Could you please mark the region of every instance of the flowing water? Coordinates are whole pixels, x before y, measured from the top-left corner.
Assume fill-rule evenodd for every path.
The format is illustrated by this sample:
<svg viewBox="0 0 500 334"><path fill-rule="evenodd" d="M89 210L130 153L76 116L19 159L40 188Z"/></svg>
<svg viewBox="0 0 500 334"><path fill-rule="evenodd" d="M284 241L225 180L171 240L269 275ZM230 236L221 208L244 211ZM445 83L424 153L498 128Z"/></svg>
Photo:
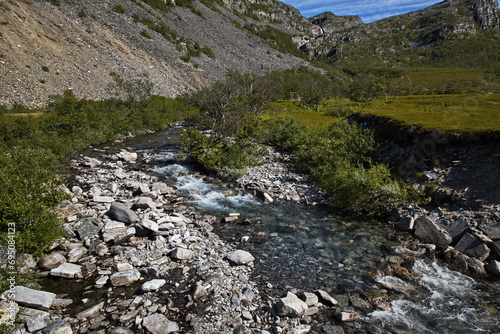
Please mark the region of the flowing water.
<svg viewBox="0 0 500 334"><path fill-rule="evenodd" d="M396 277L379 275L376 279L370 272L384 272L388 267L387 260L395 248L401 250L410 237L381 222L343 216L326 207L301 205L284 202L265 204L245 191L226 184L210 182L196 167L183 157L178 147L181 128L174 128L166 132L137 138L124 144L151 157L155 172L168 183L176 185L178 195L185 197L190 204L205 212L222 218L232 213L240 214L238 222L217 224L214 229L223 239L237 243L239 247L252 253L255 258L255 277L269 293L279 296L284 295L287 290L308 291L324 289L336 296L360 295L367 291L386 289L391 311L375 311L371 309L364 313L360 322L368 332L370 327L381 333L500 333L500 284L493 282L480 282L456 272L447 269L427 259L418 259L411 268L418 278L405 280ZM239 243L240 238L258 236L257 242Z"/></svg>

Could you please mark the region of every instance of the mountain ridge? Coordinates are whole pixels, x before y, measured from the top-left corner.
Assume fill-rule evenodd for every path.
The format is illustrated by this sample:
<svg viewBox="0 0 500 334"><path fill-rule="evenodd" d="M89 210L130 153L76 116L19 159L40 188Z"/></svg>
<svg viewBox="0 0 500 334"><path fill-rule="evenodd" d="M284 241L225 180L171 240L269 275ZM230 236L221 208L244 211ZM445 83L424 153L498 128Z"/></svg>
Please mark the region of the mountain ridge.
<svg viewBox="0 0 500 334"><path fill-rule="evenodd" d="M50 95L62 93L65 89L72 89L77 96L93 99L104 99L112 96L107 87L114 82L111 73L117 73L127 80L147 80L153 84L153 94L174 97L191 90L197 90L225 77L228 71L235 70L259 75L271 71L311 65L307 60L324 59L331 63L367 56L391 63L395 54L397 62L405 62L402 55L436 47L440 43L500 29L500 13L497 0L447 0L421 10L365 24L357 16L338 16L332 13L323 13L311 18L305 18L294 7L275 0L184 0L173 3L156 0L132 1L105 0L97 3L90 1L33 0L0 2L0 105L10 106L18 102L31 108L44 105Z"/></svg>

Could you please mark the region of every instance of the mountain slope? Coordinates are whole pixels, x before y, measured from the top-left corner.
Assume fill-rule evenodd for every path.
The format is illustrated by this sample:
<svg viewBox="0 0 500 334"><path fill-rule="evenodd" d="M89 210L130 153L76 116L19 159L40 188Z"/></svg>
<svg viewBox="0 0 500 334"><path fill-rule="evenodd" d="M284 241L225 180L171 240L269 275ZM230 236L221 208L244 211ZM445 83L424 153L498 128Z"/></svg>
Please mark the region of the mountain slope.
<svg viewBox="0 0 500 334"><path fill-rule="evenodd" d="M223 7L214 4L212 9L198 2L189 3L190 7L173 6L165 11L148 5L146 1L123 1L107 0L98 2L89 0L60 2L36 0L28 2L22 1L0 3L0 96L0 104L7 105L19 102L32 107L42 105L50 94L60 94L64 89L73 89L77 96L100 99L110 96L106 88L112 80L110 73L115 71L127 80L146 79L154 83L154 93L172 97L191 89L198 89L215 81L223 79L229 69L259 74L269 70L276 70L305 65L306 61L290 55L281 53L270 47L261 39L249 34L237 25L249 22L251 18L241 18Z"/></svg>
<svg viewBox="0 0 500 334"><path fill-rule="evenodd" d="M493 48L498 48L500 23L500 13L497 0L447 0L418 11L396 16L366 24L357 24L342 30L334 30L333 32L311 37L309 42L300 47L312 57L325 57L333 61L369 61L378 60L387 63L391 66L401 64L407 65L420 56L429 56L425 54L415 54L421 51L434 49L450 43L472 39L474 43L479 39L486 39L484 43L497 43ZM460 45L455 49L460 49L464 45ZM429 58L430 62L436 60Z"/></svg>

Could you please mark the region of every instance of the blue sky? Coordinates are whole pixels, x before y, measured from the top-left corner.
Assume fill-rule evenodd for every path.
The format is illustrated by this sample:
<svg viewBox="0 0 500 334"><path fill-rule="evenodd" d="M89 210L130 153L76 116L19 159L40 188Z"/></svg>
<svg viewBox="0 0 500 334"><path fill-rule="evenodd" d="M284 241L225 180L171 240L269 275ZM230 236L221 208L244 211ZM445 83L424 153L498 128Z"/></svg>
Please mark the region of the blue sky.
<svg viewBox="0 0 500 334"><path fill-rule="evenodd" d="M310 17L326 11L329 11L337 15L359 15L365 23L382 19L387 17L410 12L430 6L441 1L425 0L280 0L291 5L300 10L303 16Z"/></svg>

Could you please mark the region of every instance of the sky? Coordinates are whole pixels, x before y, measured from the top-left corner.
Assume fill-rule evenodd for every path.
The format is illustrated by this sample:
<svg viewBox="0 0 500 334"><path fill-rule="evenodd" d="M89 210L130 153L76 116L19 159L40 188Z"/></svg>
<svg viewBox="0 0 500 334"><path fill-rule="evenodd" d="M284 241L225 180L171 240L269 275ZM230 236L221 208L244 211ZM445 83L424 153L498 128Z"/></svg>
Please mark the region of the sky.
<svg viewBox="0 0 500 334"><path fill-rule="evenodd" d="M388 17L421 9L442 1L430 0L280 0L283 2L291 5L298 9L304 17L311 17L324 12L329 11L337 15L356 15L360 16L364 23L367 23Z"/></svg>

